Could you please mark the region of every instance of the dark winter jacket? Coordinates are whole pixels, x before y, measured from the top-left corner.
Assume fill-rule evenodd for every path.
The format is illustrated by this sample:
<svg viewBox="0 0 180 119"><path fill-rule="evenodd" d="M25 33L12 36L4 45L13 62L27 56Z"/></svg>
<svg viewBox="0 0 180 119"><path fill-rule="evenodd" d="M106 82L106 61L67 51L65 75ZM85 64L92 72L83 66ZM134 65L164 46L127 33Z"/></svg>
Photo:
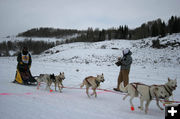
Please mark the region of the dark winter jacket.
<svg viewBox="0 0 180 119"><path fill-rule="evenodd" d="M29 53L26 55L28 57L27 62L23 61L23 56L25 56L21 53L19 53L17 59L18 64L17 67L19 69L29 69L31 65L32 61L31 56Z"/></svg>
<svg viewBox="0 0 180 119"><path fill-rule="evenodd" d="M121 69L123 69L130 70L130 69L132 62L132 56L131 58L132 52L130 50L129 53L123 56L123 58L121 60Z"/></svg>

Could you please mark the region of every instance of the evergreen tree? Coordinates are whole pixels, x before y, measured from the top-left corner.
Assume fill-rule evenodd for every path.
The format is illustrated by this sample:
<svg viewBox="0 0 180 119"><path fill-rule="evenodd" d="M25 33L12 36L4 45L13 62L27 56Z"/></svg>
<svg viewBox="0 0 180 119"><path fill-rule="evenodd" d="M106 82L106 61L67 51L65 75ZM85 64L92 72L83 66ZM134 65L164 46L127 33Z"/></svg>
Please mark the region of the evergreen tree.
<svg viewBox="0 0 180 119"><path fill-rule="evenodd" d="M155 21L152 26L152 34L151 35L152 37L160 35L159 34L158 25L156 21Z"/></svg>
<svg viewBox="0 0 180 119"><path fill-rule="evenodd" d="M164 37L166 34L166 26L164 20L160 25L160 33L161 37Z"/></svg>

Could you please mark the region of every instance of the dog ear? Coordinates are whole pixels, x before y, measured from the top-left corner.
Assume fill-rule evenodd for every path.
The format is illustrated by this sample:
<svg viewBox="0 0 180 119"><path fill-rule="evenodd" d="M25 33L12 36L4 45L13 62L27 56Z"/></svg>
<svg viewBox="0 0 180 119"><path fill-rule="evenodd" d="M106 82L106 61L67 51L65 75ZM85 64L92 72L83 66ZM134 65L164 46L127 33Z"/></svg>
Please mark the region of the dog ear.
<svg viewBox="0 0 180 119"><path fill-rule="evenodd" d="M61 71L60 74L61 76Z"/></svg>
<svg viewBox="0 0 180 119"><path fill-rule="evenodd" d="M103 72L102 75L103 77Z"/></svg>

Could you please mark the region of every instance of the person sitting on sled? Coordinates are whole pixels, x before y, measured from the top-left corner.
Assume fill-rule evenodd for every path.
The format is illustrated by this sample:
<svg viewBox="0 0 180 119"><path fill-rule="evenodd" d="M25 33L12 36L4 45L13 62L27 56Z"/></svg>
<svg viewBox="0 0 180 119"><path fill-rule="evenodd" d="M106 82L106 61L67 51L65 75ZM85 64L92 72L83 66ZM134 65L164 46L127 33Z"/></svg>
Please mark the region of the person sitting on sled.
<svg viewBox="0 0 180 119"><path fill-rule="evenodd" d="M31 79L28 78L32 76L31 75L29 72L30 72L30 69L32 61L30 53L28 52L28 48L27 47L23 47L22 51L18 54L17 60L18 64L17 65L17 69L21 74L22 79L25 85L26 84L29 82L27 81ZM12 82L15 83L16 83L16 79ZM17 71L16 74L17 76Z"/></svg>

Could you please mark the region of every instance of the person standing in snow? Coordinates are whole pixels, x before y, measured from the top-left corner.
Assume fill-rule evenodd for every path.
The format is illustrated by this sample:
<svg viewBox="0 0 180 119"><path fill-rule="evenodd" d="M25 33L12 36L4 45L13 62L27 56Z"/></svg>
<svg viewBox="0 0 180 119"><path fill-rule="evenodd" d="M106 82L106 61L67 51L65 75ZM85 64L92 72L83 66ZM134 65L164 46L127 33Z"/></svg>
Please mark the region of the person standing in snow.
<svg viewBox="0 0 180 119"><path fill-rule="evenodd" d="M120 72L118 78L117 84L117 88L114 88L115 91L120 91L120 85L123 81L124 85L125 88L128 84L129 82L129 75L130 69L132 62L132 56L131 58L132 52L127 48L122 51L123 55L123 56L121 59L119 56L118 60L119 60L116 64L117 66L121 66Z"/></svg>

